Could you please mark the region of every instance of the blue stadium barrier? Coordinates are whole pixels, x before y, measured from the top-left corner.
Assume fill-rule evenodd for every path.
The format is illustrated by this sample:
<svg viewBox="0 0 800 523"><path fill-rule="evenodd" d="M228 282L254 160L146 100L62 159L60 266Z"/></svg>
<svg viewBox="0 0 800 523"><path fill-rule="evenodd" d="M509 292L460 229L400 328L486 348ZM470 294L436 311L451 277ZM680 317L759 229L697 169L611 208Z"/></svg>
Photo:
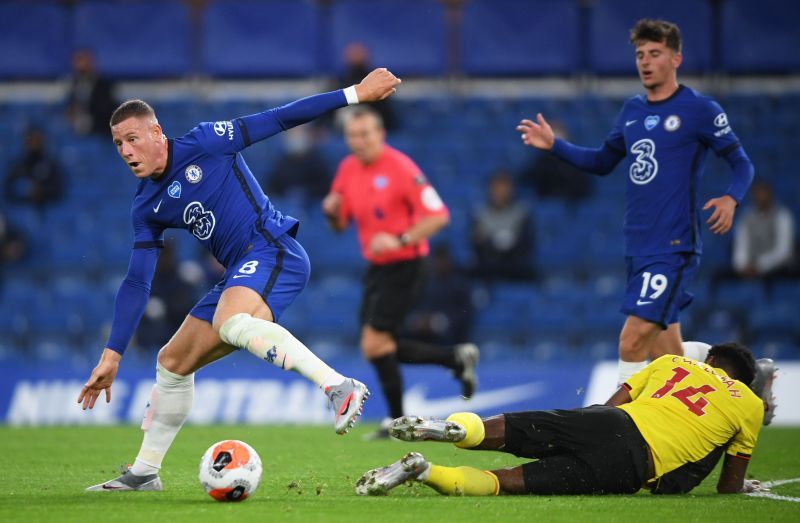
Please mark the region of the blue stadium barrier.
<svg viewBox="0 0 800 523"><path fill-rule="evenodd" d="M74 45L78 48L88 48L95 53L98 71L109 76L122 78L145 77L170 77L181 76L191 72L192 57L190 50L197 45L190 32L188 11L184 3L176 0L144 0L139 2L99 1L83 1L74 7L73 15Z"/></svg>
<svg viewBox="0 0 800 523"><path fill-rule="evenodd" d="M712 69L712 25L711 8L709 2L693 0L674 0L667 2L652 0L597 0L591 4L589 47L589 69L600 74L620 74L631 75L636 73L634 48L629 44L629 32L637 20L643 18L662 18L674 22L680 27L683 43L684 59L679 71L695 73Z"/></svg>
<svg viewBox="0 0 800 523"><path fill-rule="evenodd" d="M313 75L317 70L317 50L319 46L320 31L318 11L312 2L298 2L294 0L275 0L268 2L254 0L234 1L214 1L203 11L202 32L202 70L214 76L232 77L277 76L288 77Z"/></svg>
<svg viewBox="0 0 800 523"><path fill-rule="evenodd" d="M64 7L56 2L46 2L13 1L0 4L0 49L4 49L0 56L0 78L38 78L55 77L66 72L69 64L68 49L68 34L67 13Z"/></svg>
<svg viewBox="0 0 800 523"><path fill-rule="evenodd" d="M549 74L570 75L576 72L579 62L578 3L572 0L475 0L465 3L460 45L460 53L463 71L470 75L540 75Z"/></svg>
<svg viewBox="0 0 800 523"><path fill-rule="evenodd" d="M722 3L721 32L722 63L723 69L735 73L782 73L800 70L800 55L796 52L800 45L800 34L797 30L796 22L800 14L800 3L780 0L728 0Z"/></svg>
<svg viewBox="0 0 800 523"><path fill-rule="evenodd" d="M445 20L443 3L431 0L407 0L400 2L389 0L339 0L331 6L331 42L325 70L338 72L343 69L342 52L350 42L361 42L370 50L372 65L390 67L393 72L399 75L441 75L445 70Z"/></svg>

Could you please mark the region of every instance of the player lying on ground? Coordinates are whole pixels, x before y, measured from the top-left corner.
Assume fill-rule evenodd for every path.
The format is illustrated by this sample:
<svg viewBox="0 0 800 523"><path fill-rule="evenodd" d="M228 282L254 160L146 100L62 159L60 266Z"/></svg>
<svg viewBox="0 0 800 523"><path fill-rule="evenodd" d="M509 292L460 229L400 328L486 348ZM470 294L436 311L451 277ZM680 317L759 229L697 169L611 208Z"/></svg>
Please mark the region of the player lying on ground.
<svg viewBox="0 0 800 523"><path fill-rule="evenodd" d="M239 152L246 147L330 111L354 103L381 100L394 93L400 80L385 68L372 71L357 86L305 98L290 104L233 120L202 123L178 139L166 138L151 107L141 100L126 101L111 115L111 133L119 154L140 182L132 206L134 241L128 272L117 294L110 337L99 361L77 400L91 410L102 390L110 403L112 385L124 351L144 312L165 228L186 228L227 269L222 280L194 307L176 333L159 352L155 383L142 426L144 436L141 449L131 469L115 479L93 487L89 490L162 490L158 472L167 450L190 412L194 393L194 371L241 348L278 367L299 373L323 389L334 406L336 433L346 433L360 413L368 393L365 386L334 371L276 321L306 285L309 277L309 260L303 247L295 240L299 221L276 210L259 186Z"/></svg>
<svg viewBox="0 0 800 523"><path fill-rule="evenodd" d="M744 384L753 382L756 364L748 349L734 343L712 346L705 363L680 356L664 355L629 379L606 404L571 410L537 411L507 414L481 419L473 413L455 413L444 421L405 416L394 421L391 431L393 436L408 441L449 441L462 448L474 450L496 450L539 460L511 468L489 471L466 467L447 467L431 464L420 454L412 452L390 466L366 472L356 483L357 494L383 494L407 480L422 481L444 495L551 494L632 494L644 487L660 492L688 491L703 479L713 467L698 467L690 472L706 471L702 477L675 484L670 475L686 465L712 459L716 448L727 446L725 461L717 487L718 493L739 493L759 488L757 483L745 482L745 472L760 429L764 412L762 400ZM663 489L659 488L663 479L667 480Z"/></svg>

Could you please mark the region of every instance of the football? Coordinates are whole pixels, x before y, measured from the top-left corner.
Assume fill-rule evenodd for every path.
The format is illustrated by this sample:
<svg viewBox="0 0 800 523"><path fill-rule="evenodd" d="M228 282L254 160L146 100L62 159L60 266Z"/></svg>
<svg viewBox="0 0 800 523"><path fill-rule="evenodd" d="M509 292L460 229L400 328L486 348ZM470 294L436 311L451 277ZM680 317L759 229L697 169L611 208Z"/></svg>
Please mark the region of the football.
<svg viewBox="0 0 800 523"><path fill-rule="evenodd" d="M213 444L204 454L200 462L199 479L202 486L211 497L218 501L242 501L254 493L258 486L262 475L262 466L260 458L256 451L248 444L237 440L225 440Z"/></svg>

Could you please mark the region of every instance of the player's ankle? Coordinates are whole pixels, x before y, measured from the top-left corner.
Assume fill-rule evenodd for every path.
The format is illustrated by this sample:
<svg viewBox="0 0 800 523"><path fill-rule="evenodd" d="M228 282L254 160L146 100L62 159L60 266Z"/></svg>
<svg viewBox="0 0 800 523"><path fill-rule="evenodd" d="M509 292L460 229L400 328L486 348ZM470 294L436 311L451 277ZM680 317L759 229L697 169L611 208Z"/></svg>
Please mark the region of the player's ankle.
<svg viewBox="0 0 800 523"><path fill-rule="evenodd" d="M146 476L160 473L159 472L160 468L144 462L137 458L132 465L129 470L130 473L137 476Z"/></svg>

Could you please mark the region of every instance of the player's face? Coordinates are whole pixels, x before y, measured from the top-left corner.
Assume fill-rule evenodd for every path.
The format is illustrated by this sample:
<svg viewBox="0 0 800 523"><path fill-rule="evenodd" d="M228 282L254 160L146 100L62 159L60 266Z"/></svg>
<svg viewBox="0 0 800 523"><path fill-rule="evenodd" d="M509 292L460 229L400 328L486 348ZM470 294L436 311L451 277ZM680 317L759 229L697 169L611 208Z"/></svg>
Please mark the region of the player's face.
<svg viewBox="0 0 800 523"><path fill-rule="evenodd" d="M643 85L647 89L655 89L675 78L677 69L681 63L682 55L667 47L665 43L661 42L643 41L636 48L636 63L638 72Z"/></svg>
<svg viewBox="0 0 800 523"><path fill-rule="evenodd" d="M157 162L162 155L163 142L164 138L160 126L149 118L131 117L115 125L111 129L113 139L119 154L137 178L145 178L150 176L157 170Z"/></svg>
<svg viewBox="0 0 800 523"><path fill-rule="evenodd" d="M350 119L345 126L345 136L347 144L354 155L363 163L370 163L376 159L380 153L385 139L385 134L384 130L373 116L369 115L365 115Z"/></svg>

